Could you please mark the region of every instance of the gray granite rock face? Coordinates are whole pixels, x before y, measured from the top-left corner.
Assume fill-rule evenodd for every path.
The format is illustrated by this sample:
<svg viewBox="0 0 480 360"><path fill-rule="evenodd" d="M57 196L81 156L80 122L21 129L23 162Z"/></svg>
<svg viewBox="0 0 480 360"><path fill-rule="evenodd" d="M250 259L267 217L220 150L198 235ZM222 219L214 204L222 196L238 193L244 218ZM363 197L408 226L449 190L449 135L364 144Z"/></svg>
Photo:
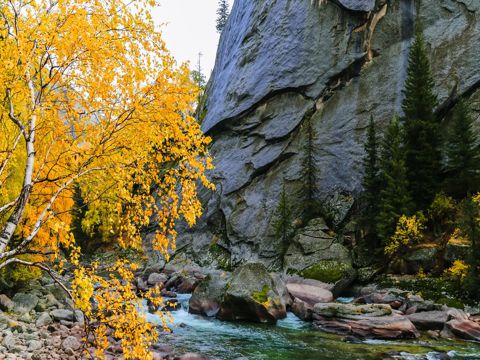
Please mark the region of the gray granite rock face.
<svg viewBox="0 0 480 360"><path fill-rule="evenodd" d="M375 0L338 0L339 3L346 8L353 11L367 11L365 12L371 11L375 9Z"/></svg>
<svg viewBox="0 0 480 360"><path fill-rule="evenodd" d="M209 85L203 129L214 141L211 149L216 167L210 176L217 185L217 192L201 191L205 212L195 229L180 229L178 248L189 252L198 263L211 264L212 245L229 255L233 266L248 261L258 261L273 269L281 266L282 244L274 232L275 212L278 206L281 192L284 188L295 219L302 219L307 201L314 201L318 216L327 220L328 227L337 234L341 234L349 216L355 198L361 190L363 146L366 127L371 115L381 129L396 114L401 113L402 92L406 74L408 54L416 23L420 21L424 30L439 100L438 113L444 115L461 95L478 104L480 96L480 2L475 0L423 0L417 4L412 0L384 1L328 1L315 7L310 0L289 1L285 0L237 0L220 41L215 67ZM308 173L313 180L313 185L306 188ZM308 158L312 159L310 168L305 165Z"/></svg>

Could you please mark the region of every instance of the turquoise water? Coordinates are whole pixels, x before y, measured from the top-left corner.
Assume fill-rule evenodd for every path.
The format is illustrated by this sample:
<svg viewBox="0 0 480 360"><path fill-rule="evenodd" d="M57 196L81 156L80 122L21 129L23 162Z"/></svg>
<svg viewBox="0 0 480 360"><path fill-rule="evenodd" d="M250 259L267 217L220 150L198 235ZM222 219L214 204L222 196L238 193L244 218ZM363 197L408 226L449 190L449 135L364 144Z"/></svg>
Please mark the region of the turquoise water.
<svg viewBox="0 0 480 360"><path fill-rule="evenodd" d="M242 356L252 360L317 360L328 359L343 360L366 359L397 359L418 360L422 359L435 360L444 359L447 352L451 359L480 359L480 345L472 342L443 341L436 341L421 339L413 341L389 341L369 340L359 343L347 343L343 341L343 337L321 333L313 329L310 323L306 323L289 313L286 319L279 321L276 326L257 324L223 322L219 320L188 314L188 300L191 295L178 295L183 307L173 313L172 334L162 334L159 342L169 344L178 352L194 352L201 353L220 360L232 360ZM148 318L153 322L158 322L158 317L149 313Z"/></svg>

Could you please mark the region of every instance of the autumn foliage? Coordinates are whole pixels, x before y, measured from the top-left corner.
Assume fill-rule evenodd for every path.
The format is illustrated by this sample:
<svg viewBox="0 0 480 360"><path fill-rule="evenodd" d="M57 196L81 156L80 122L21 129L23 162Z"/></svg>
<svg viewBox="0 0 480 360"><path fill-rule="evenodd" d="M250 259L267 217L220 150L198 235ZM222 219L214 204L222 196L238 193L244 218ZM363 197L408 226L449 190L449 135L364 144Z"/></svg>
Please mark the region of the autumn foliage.
<svg viewBox="0 0 480 360"><path fill-rule="evenodd" d="M122 342L125 358L149 358L147 346L154 341L153 326L143 323L135 310L136 299L128 288L122 287L131 277L131 265L121 261L112 268L112 278L103 279L95 275L96 266L82 268L81 256L71 229L74 189L78 186L88 208L83 224L86 230L96 227L123 247L142 248L141 230L153 221L158 224L152 247L166 254L175 246L175 221L183 217L192 226L202 211L197 195L197 185L211 186L204 173L211 166L208 151L209 139L204 136L191 115L197 92L186 66L176 67L152 21L150 10L156 1L86 0L13 0L0 5L0 269L12 264L28 265L50 270L49 264L61 262L59 249L67 250L76 277L73 284L72 295L78 307L103 325L97 327L97 345L102 352L106 328L116 324L122 329L113 328ZM118 294L116 302L105 297L104 310L114 314L112 319L104 316L101 306L94 314L89 307L96 294L92 287L93 282L101 283L99 289L108 295L110 289Z"/></svg>

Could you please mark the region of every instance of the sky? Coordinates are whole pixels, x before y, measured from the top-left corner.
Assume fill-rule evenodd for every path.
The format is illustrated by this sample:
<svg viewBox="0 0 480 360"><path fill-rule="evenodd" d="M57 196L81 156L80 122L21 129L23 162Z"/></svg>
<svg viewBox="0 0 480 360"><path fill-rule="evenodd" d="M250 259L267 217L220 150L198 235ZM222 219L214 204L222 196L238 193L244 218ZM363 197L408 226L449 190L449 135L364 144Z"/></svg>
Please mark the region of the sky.
<svg viewBox="0 0 480 360"><path fill-rule="evenodd" d="M166 24L161 27L163 38L168 48L179 64L186 61L190 61L191 69L197 69L198 58L198 54L202 52L201 61L202 72L208 77L214 65L217 46L219 39L219 35L216 31L216 13L218 0L160 0L161 6L155 9L153 13L154 20L158 24ZM233 0L228 2L232 4Z"/></svg>

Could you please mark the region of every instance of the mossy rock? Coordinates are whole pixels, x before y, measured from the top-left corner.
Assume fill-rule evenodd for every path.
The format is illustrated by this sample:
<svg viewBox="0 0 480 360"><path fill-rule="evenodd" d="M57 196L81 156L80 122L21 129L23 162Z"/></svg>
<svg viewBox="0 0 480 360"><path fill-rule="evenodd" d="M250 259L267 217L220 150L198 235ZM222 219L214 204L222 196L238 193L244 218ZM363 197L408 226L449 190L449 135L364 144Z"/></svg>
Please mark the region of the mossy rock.
<svg viewBox="0 0 480 360"><path fill-rule="evenodd" d="M215 243L214 243L209 247L209 252L212 258L217 264L219 269L221 269L225 271L232 271L231 255L229 251Z"/></svg>
<svg viewBox="0 0 480 360"><path fill-rule="evenodd" d="M262 291L257 292L253 292L251 295L252 299L259 303L266 303L268 300L268 294L271 289L271 288L266 285L265 285L262 290Z"/></svg>
<svg viewBox="0 0 480 360"><path fill-rule="evenodd" d="M360 283L365 284L372 282L375 278L381 271L382 270L380 267L370 266L371 267L366 267L358 269L357 272L358 276L357 279Z"/></svg>
<svg viewBox="0 0 480 360"><path fill-rule="evenodd" d="M324 260L302 271L301 275L306 278L313 279L328 283L335 283L339 281L344 278L346 274L352 270L352 268L350 264L337 261L333 260Z"/></svg>
<svg viewBox="0 0 480 360"><path fill-rule="evenodd" d="M240 320L274 324L277 320L286 316L286 304L280 290L281 287L276 278L271 275L263 264L257 263L248 263L238 267L233 273L231 278L227 284L222 299L221 307L218 316L221 320L236 321Z"/></svg>
<svg viewBox="0 0 480 360"><path fill-rule="evenodd" d="M303 270L300 275L306 278L318 280L322 282L333 284L332 292L334 297L338 297L348 289L351 283L353 283L357 277L357 271L352 267L351 263L334 260L323 260Z"/></svg>

